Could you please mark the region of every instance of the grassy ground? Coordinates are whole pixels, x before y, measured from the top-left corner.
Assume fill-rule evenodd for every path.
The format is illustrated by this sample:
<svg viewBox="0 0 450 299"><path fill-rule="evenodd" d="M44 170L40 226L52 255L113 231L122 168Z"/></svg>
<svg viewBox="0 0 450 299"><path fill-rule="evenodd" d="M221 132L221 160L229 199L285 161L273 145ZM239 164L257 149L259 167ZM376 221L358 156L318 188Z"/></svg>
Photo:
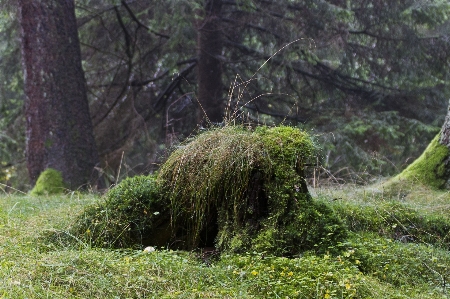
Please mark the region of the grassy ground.
<svg viewBox="0 0 450 299"><path fill-rule="evenodd" d="M224 255L206 263L196 253L171 251L158 248L156 252L146 253L140 250L111 250L92 248L88 244L80 243L76 246L64 247L48 244L41 236L48 230L67 228L85 205L98 199L93 195L75 195L48 197L38 197L7 195L0 196L0 298L352 298L448 298L448 280L450 276L450 257L447 236L449 223L450 195L446 192L439 192L416 186L401 194L384 194L382 188L346 188L313 189L314 197L329 202L347 223L352 232L347 242L341 245L339 255L309 253L291 258L272 257L250 252L242 255Z"/></svg>

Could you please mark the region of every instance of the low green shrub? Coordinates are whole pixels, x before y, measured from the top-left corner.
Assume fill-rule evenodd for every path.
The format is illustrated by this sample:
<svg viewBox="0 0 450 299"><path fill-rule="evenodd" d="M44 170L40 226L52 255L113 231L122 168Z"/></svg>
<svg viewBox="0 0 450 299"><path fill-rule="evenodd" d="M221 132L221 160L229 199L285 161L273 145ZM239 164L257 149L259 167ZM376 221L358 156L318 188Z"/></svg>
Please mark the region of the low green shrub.
<svg viewBox="0 0 450 299"><path fill-rule="evenodd" d="M165 243L170 237L170 233L168 229L169 220L167 210L167 205L162 202L159 190L154 176L136 176L124 180L112 189L98 202L85 208L82 214L78 216L74 224L69 230L72 235L83 242L92 246L120 248L141 247L147 245L160 245Z"/></svg>
<svg viewBox="0 0 450 299"><path fill-rule="evenodd" d="M30 192L31 195L36 196L45 195L49 195L63 193L66 189L66 185L63 180L61 172L51 168L48 168L40 174L38 179L34 187Z"/></svg>

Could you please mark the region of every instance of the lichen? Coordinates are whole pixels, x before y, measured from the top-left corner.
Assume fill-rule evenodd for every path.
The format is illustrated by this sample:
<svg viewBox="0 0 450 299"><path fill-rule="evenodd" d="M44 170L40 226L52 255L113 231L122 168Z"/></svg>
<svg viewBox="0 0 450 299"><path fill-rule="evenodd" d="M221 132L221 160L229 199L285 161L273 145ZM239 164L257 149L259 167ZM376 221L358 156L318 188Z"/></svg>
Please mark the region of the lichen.
<svg viewBox="0 0 450 299"><path fill-rule="evenodd" d="M47 168L46 170L41 173L34 187L30 192L31 195L36 196L45 195L49 195L63 193L66 189L66 185L63 180L61 172L51 168Z"/></svg>
<svg viewBox="0 0 450 299"><path fill-rule="evenodd" d="M440 134L438 134L430 143L421 156L418 158L402 172L391 180L390 184L412 183L411 182L437 188L444 188L448 178L446 176L446 163L445 163L449 156L449 149L445 146L439 143Z"/></svg>

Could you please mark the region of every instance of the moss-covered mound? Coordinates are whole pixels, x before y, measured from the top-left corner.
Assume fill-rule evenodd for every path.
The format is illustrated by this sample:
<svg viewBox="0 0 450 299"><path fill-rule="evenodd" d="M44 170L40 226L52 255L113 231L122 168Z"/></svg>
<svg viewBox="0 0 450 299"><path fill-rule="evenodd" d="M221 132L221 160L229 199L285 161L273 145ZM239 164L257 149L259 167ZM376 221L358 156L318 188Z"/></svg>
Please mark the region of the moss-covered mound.
<svg viewBox="0 0 450 299"><path fill-rule="evenodd" d="M446 169L446 164L450 154L447 147L439 143L440 134L438 134L430 143L421 156L417 159L398 175L384 184L384 188L390 193L397 192L401 192L402 189L408 189L411 184L419 184L436 188L445 188L448 178L448 173Z"/></svg>
<svg viewBox="0 0 450 299"><path fill-rule="evenodd" d="M227 127L208 131L198 136L174 152L160 169L158 180L163 196L170 202L172 223L175 235L181 247L188 249L215 244L219 249L238 251L252 250L265 251L279 255L291 255L307 250L328 251L346 236L346 231L342 223L329 207L312 199L307 190L304 175L305 162L315 154L315 145L307 133L294 128L282 126L273 128L261 127L253 131L238 127Z"/></svg>
<svg viewBox="0 0 450 299"><path fill-rule="evenodd" d="M45 195L49 195L63 193L66 189L66 185L63 180L61 172L51 168L49 168L41 173L34 187L29 193L34 196Z"/></svg>
<svg viewBox="0 0 450 299"><path fill-rule="evenodd" d="M157 177L142 176L126 179L113 189L97 204L86 209L70 230L70 234L87 244L105 247L162 246L190 250L200 247L215 246L220 250L240 252L250 250L285 256L297 254L305 250L330 251L346 236L346 230L342 222L325 203L313 200L308 192L304 176L305 163L315 154L315 147L308 133L290 127L258 128L254 130L230 126L208 131L188 141L172 154L162 166Z"/></svg>
<svg viewBox="0 0 450 299"><path fill-rule="evenodd" d="M156 185L154 176L137 176L124 180L118 185L113 188L97 203L86 208L70 229L70 234L76 236L76 238L84 243L92 246L122 248L138 247L143 244L164 245L170 240L170 232L168 226L170 222L168 216L167 205L162 202L158 186Z"/></svg>

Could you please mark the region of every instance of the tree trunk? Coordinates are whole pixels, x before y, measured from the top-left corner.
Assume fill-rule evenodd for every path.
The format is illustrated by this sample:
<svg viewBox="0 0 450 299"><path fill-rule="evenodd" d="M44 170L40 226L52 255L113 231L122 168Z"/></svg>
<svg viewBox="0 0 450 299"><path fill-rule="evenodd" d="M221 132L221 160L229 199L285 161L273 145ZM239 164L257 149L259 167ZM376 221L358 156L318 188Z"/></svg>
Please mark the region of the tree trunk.
<svg viewBox="0 0 450 299"><path fill-rule="evenodd" d="M437 188L450 188L450 106L449 106L445 120L440 132L430 143L421 156L418 158L396 177L391 181L394 183L405 181L409 183L414 183L421 184Z"/></svg>
<svg viewBox="0 0 450 299"><path fill-rule="evenodd" d="M73 0L49 1L38 1L18 0L22 42L21 45L26 97L25 103L26 131L27 142L26 146L28 171L33 185L41 172L47 168L53 168L61 172L65 183L71 188L77 188L88 183L98 159L90 116L84 75L81 64L81 55Z"/></svg>
<svg viewBox="0 0 450 299"><path fill-rule="evenodd" d="M205 14L204 18L200 24L198 36L198 99L200 106L198 112L197 118L200 124L205 125L222 122L224 109L222 77L222 66L221 59L223 46L221 24L220 16L222 4L222 0L206 0L205 7Z"/></svg>

